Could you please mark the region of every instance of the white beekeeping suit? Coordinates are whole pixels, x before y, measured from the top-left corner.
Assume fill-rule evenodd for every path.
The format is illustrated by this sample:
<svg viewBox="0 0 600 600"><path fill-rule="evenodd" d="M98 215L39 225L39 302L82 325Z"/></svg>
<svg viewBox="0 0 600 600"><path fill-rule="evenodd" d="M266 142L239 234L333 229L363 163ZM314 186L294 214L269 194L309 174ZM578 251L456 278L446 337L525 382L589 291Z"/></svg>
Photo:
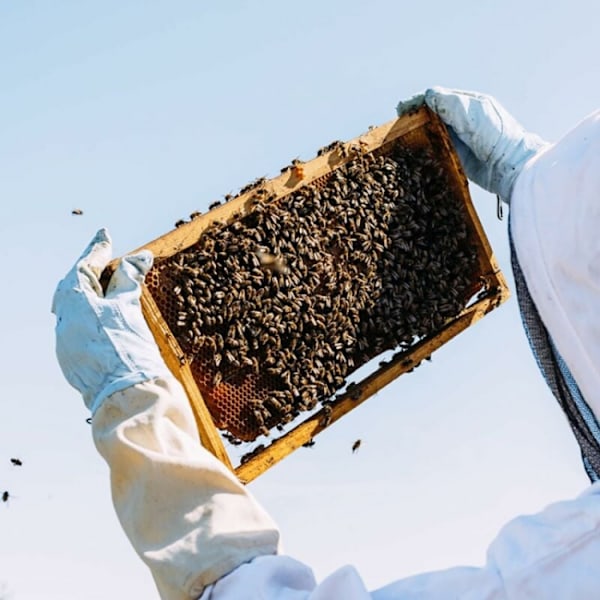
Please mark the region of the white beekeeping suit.
<svg viewBox="0 0 600 600"><path fill-rule="evenodd" d="M553 505L536 515L518 517L505 526L490 546L486 567L458 567L410 577L369 592L355 569L348 565L317 584L310 568L283 553L278 528L236 477L200 445L193 416L183 389L166 367L140 312L140 286L153 261L149 252L123 258L104 295L97 278L112 257L110 237L101 229L58 287L54 299L57 357L68 382L80 391L91 413L94 442L110 467L112 495L117 515L136 552L149 567L162 600L307 600L502 599L585 599L599 597L598 568L600 561L600 483L594 484L580 497ZM524 324L538 363L564 409L582 449L583 460L592 480L597 479L600 398L600 286L600 112L593 113L557 144L551 145L524 131L493 98L478 94L435 88L398 108L402 112L423 101L446 122L468 178L511 204L511 242Z"/></svg>

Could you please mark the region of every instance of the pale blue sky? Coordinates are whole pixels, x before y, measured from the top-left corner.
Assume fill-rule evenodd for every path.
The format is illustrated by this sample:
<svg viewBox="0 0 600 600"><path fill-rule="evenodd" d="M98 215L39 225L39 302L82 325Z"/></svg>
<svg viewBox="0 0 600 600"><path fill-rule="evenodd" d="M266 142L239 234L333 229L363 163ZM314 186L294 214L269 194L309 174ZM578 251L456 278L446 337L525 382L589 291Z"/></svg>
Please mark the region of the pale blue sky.
<svg viewBox="0 0 600 600"><path fill-rule="evenodd" d="M111 506L107 469L93 447L82 401L65 382L55 360L51 297L55 286L99 227L109 227L118 256L165 233L179 219L261 175L272 176L295 155L307 159L332 139L348 139L393 118L396 103L434 84L493 93L528 128L553 141L599 105L598 28L600 5L592 0L564 2L520 1L401 2L397 1L217 2L102 1L0 1L0 199L4 292L0 298L2 380L5 390L0 401L0 488L15 496L0 506L0 580L16 600L95 600L157 597L150 575L128 545ZM514 298L434 355L432 363L400 379L318 437L314 449L301 449L249 486L279 521L288 552L311 565L320 579L342 564L354 563L371 589L411 573L462 564L481 564L488 543L507 519L579 492L587 483L570 430L540 377L527 346ZM473 199L502 268L512 284L505 222L495 219L495 198L472 186ZM364 443L355 455L349 448L358 436ZM13 455L24 460L21 468L9 465Z"/></svg>

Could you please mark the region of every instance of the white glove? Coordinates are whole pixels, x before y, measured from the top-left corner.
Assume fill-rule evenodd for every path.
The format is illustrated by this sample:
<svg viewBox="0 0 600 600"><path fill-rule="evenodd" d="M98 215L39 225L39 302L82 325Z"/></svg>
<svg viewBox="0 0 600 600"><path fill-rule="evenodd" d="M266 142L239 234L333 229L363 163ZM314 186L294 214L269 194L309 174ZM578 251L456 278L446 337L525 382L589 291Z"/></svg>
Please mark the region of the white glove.
<svg viewBox="0 0 600 600"><path fill-rule="evenodd" d="M484 189L500 197L504 202L509 203L514 183L524 164L548 144L536 135L526 131L493 97L475 92L452 90L441 87L432 87L421 94L398 104L397 111L399 115L409 112L424 103L441 118L446 125L467 177Z"/></svg>
<svg viewBox="0 0 600 600"><path fill-rule="evenodd" d="M142 282L153 263L152 253L145 251L123 258L111 279L104 295L99 279L112 257L112 243L107 231L100 229L74 266L58 285L53 298L52 311L56 316L56 352L59 364L68 382L82 394L86 406L94 413L105 398L132 385L170 374L141 311L140 299Z"/></svg>

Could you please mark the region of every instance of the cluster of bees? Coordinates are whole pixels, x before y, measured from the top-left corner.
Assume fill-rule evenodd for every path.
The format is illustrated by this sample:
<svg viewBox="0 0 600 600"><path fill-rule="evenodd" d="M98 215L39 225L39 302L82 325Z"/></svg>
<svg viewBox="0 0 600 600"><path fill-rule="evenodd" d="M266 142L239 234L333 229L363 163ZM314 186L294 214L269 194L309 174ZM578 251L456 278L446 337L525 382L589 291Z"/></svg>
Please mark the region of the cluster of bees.
<svg viewBox="0 0 600 600"><path fill-rule="evenodd" d="M465 307L477 272L477 252L471 242L461 202L452 194L444 169L429 152L409 150L397 142L384 153L358 153L326 177L307 184L281 198L271 198L260 184L254 187L250 210L228 222L213 221L195 245L155 264L176 300L176 310L170 312L166 321L189 359L209 356L212 378L210 386L216 390L231 371L270 377L271 388L247 401L250 427L263 434L328 401L345 386L351 372L386 350L407 351L415 342L436 331Z"/></svg>

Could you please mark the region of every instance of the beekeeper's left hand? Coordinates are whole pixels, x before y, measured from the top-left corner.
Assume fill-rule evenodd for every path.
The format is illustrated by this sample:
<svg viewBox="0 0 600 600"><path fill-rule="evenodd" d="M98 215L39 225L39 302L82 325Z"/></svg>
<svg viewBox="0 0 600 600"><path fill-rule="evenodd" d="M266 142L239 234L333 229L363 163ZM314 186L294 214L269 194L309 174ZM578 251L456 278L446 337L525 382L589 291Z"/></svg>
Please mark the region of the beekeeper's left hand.
<svg viewBox="0 0 600 600"><path fill-rule="evenodd" d="M143 316L140 301L142 283L153 262L152 253L145 251L123 258L111 278L105 295L99 280L101 274L112 258L112 243L107 230L101 229L96 234L75 265L58 285L53 298L52 311L56 316L56 352L59 364L67 381L81 393L87 406L93 414L105 398L114 393L141 382L170 374Z"/></svg>
<svg viewBox="0 0 600 600"><path fill-rule="evenodd" d="M535 134L526 130L494 97L482 93L450 89L437 86L398 104L397 111L400 116L424 104L437 114L446 125L467 177L484 189L499 196L504 202L509 203L515 180L527 162L549 144Z"/></svg>

